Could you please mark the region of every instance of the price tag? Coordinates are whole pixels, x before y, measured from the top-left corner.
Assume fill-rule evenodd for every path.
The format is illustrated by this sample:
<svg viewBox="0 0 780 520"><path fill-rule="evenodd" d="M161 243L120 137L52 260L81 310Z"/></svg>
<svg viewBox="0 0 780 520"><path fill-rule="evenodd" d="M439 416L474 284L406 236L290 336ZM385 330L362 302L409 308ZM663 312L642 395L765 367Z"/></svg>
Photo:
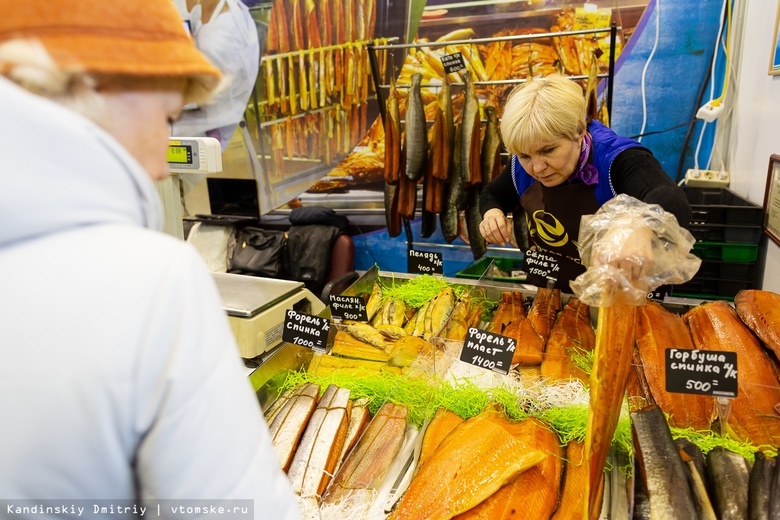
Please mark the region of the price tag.
<svg viewBox="0 0 780 520"><path fill-rule="evenodd" d="M364 302L361 297L353 296L330 295L330 304L333 316L346 320L361 321L368 321L366 309Z"/></svg>
<svg viewBox="0 0 780 520"><path fill-rule="evenodd" d="M655 301L662 302L669 293L670 295L670 290L671 286L667 284L666 285L662 285L647 295L648 299L654 300Z"/></svg>
<svg viewBox="0 0 780 520"><path fill-rule="evenodd" d="M666 391L671 392L709 395L717 397L737 397L738 390L737 369L737 356L736 352L666 348Z"/></svg>
<svg viewBox="0 0 780 520"><path fill-rule="evenodd" d="M557 258L555 256L535 250L527 250L524 256L523 263L523 269L527 274L526 282L539 287L546 287L548 278L558 279L560 269Z"/></svg>
<svg viewBox="0 0 780 520"><path fill-rule="evenodd" d="M460 52L457 52L452 54L447 54L441 57L441 62L444 69L447 74L453 73L462 70L466 69L464 58Z"/></svg>
<svg viewBox="0 0 780 520"><path fill-rule="evenodd" d="M507 375L511 366L511 362L516 346L516 341L512 338L470 327L460 355L460 360L479 367Z"/></svg>
<svg viewBox="0 0 780 520"><path fill-rule="evenodd" d="M283 341L301 346L310 348L321 351L326 351L330 329L330 323L327 319L307 314L301 313L288 309L286 312L282 336Z"/></svg>
<svg viewBox="0 0 780 520"><path fill-rule="evenodd" d="M441 253L419 251L413 250L409 250L408 263L408 272L414 274L443 274L443 262Z"/></svg>

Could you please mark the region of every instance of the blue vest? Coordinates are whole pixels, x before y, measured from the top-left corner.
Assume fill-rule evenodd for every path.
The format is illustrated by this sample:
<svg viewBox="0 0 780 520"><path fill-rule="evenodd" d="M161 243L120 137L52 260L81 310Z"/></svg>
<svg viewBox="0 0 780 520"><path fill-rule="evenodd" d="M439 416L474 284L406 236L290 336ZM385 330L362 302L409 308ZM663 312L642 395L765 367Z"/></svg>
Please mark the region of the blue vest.
<svg viewBox="0 0 780 520"><path fill-rule="evenodd" d="M596 187L596 196L599 207L609 200L617 195L612 185L610 176L611 166L616 156L621 152L629 148L642 147L640 143L634 140L620 136L595 119L588 124L588 130L592 137L592 151L593 163L598 172L598 183ZM521 166L517 157L513 155L511 164L512 168L512 179L518 195L522 195L535 181Z"/></svg>

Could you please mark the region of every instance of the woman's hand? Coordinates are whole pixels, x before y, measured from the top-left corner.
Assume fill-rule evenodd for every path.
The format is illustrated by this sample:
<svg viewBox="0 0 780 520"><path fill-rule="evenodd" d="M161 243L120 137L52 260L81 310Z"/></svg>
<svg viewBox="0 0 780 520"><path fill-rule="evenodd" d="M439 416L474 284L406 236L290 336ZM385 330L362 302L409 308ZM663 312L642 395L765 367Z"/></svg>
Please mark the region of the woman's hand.
<svg viewBox="0 0 780 520"><path fill-rule="evenodd" d="M484 215L483 220L480 224L479 229L482 235L488 243L504 245L508 243L516 247L508 220L502 210L495 208L487 211Z"/></svg>
<svg viewBox="0 0 780 520"><path fill-rule="evenodd" d="M607 264L612 265L620 269L629 281L636 286L642 286L649 275L653 262L653 251L652 242L655 236L652 230L646 227L615 227L606 232L594 246L591 263L595 266Z"/></svg>

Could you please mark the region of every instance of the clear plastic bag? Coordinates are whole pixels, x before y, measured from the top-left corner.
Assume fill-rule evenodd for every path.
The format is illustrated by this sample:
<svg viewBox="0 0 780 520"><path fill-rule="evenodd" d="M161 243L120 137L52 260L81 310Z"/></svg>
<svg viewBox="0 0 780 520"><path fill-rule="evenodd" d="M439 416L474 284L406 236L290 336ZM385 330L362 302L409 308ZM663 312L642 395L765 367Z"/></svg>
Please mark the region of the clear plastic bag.
<svg viewBox="0 0 780 520"><path fill-rule="evenodd" d="M628 195L621 194L604 204L595 214L582 217L579 239L579 253L587 271L569 284L576 296L589 305L596 306L610 306L617 299L633 305L643 305L649 292L664 284L679 284L690 280L700 268L701 260L690 252L695 241L690 232L679 226L675 217L657 205L644 203Z"/></svg>

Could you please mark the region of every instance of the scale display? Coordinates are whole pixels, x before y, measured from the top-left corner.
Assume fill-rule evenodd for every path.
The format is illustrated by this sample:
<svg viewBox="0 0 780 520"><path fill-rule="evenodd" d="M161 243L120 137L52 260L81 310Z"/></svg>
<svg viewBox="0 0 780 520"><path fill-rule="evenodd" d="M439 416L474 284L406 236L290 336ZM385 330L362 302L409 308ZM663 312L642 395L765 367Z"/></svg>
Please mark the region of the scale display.
<svg viewBox="0 0 780 520"><path fill-rule="evenodd" d="M221 148L218 140L210 137L170 137L167 153L167 162L171 173L176 174L186 173L203 174L216 173L222 171Z"/></svg>
<svg viewBox="0 0 780 520"><path fill-rule="evenodd" d="M180 165L185 164L193 164L192 155L192 147L188 145L174 145L172 144L168 146L167 159L168 163Z"/></svg>

